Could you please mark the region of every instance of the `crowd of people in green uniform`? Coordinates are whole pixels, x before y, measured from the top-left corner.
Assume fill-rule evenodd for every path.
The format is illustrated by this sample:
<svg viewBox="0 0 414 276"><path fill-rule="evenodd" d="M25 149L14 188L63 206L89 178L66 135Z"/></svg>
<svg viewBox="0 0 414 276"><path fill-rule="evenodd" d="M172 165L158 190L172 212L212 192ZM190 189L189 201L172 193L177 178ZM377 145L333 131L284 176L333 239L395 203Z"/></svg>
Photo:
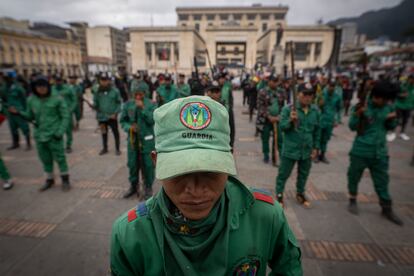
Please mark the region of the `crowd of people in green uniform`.
<svg viewBox="0 0 414 276"><path fill-rule="evenodd" d="M296 201L306 208L311 208L311 203L306 195L306 185L313 163L329 164L328 146L336 126L343 124L342 115L349 116L349 130L357 132L349 155L348 182L349 200L348 211L356 216L359 211L357 202L358 184L365 169L369 169L384 217L398 225L404 224L393 210L389 187L387 140L392 141L396 138L395 129L400 124L400 138L407 141L411 138L405 132L414 104L414 76L410 75L397 84L385 78L375 81L363 74L355 83L347 76L311 78L307 80L299 75L293 79L280 77L270 72L247 75L241 84L244 95L243 103L249 106L248 112L251 123L255 114L256 135L261 137L263 162L279 168L275 183L276 202L268 191L249 188L238 180L233 154L235 137L235 115L233 109L233 87L230 74L223 67L211 76L194 74L187 81L184 74L160 74L154 79L144 72L138 71L131 80L119 75L115 78L107 72L98 73L93 83L85 81L80 84L78 76L70 75L67 80L61 74L50 77L36 75L27 89L14 75L0 75L1 122L8 120L12 141L9 151L20 147L20 131L25 137L27 150L31 150L31 135L33 135L38 156L47 178L39 190L46 191L55 184L54 163L58 165L64 192L70 190L69 171L66 155L73 152L73 132L79 129L85 103L93 110L102 139L102 148L98 155L108 154L108 131L113 132L116 155L121 155L119 125L126 134L127 165L129 172L129 188L123 198L134 196L146 199L117 220L114 225L111 248L111 270L113 275L171 274L178 275L264 275L268 268L276 275L302 275L300 249L283 213L285 184L297 164ZM0 155L0 177L4 180L3 189L10 189L14 186L10 175ZM161 189L154 197L152 187L156 178L162 183ZM351 101L357 89L359 102L351 108ZM84 96L86 88L90 88L92 101Z"/></svg>

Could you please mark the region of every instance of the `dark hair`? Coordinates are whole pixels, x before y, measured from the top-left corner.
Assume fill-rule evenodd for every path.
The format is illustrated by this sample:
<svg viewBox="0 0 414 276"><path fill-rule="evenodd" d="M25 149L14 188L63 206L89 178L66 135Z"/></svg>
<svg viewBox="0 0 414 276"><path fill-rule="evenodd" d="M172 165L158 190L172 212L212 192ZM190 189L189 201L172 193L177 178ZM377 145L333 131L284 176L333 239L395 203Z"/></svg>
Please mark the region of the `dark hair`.
<svg viewBox="0 0 414 276"><path fill-rule="evenodd" d="M395 99L400 90L399 86L394 84L389 81L385 80L381 80L381 81L376 82L371 92L371 97L376 97L385 99L390 100Z"/></svg>

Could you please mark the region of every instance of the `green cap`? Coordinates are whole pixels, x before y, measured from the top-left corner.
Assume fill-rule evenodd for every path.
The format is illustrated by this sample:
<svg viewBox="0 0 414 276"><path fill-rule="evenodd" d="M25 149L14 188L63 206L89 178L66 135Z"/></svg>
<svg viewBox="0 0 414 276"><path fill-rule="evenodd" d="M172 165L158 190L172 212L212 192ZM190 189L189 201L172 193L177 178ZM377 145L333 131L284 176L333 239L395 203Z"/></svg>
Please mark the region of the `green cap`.
<svg viewBox="0 0 414 276"><path fill-rule="evenodd" d="M134 85L133 86L131 90L132 93L136 93L141 92L147 93L148 91L148 87L146 83L142 81L139 81L141 82L137 82L139 83Z"/></svg>
<svg viewBox="0 0 414 276"><path fill-rule="evenodd" d="M226 173L230 175L236 175L236 169L230 145L230 139L229 116L225 107L219 103L206 96L192 96L184 98L180 98L163 105L155 110L154 115L155 127L154 127L157 156L156 171L156 178L162 180L189 173L196 172L217 172Z"/></svg>

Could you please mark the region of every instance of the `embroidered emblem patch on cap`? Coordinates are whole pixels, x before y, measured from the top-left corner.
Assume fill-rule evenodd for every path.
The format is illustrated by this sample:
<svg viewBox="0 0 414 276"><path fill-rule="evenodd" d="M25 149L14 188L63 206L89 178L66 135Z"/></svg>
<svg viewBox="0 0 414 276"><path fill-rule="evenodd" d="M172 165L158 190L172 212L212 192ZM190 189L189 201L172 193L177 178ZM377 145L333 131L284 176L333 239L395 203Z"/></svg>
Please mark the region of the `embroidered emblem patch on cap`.
<svg viewBox="0 0 414 276"><path fill-rule="evenodd" d="M209 107L204 104L200 102L192 102L186 104L181 110L180 115L180 119L183 125L190 129L195 130L200 130L206 128L210 124L211 120L211 113Z"/></svg>

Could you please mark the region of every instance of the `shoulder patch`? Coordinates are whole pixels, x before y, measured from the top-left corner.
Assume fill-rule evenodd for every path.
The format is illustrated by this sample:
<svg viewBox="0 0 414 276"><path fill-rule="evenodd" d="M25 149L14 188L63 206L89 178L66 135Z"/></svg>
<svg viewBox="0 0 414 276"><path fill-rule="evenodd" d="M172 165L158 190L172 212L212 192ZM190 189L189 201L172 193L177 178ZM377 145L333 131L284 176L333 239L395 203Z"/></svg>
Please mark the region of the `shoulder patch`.
<svg viewBox="0 0 414 276"><path fill-rule="evenodd" d="M146 201L139 203L136 208L136 211L140 217L145 216L148 214L148 209L146 203Z"/></svg>
<svg viewBox="0 0 414 276"><path fill-rule="evenodd" d="M133 221L137 218L136 209L134 208L135 209L131 209L128 213L128 222L132 222Z"/></svg>
<svg viewBox="0 0 414 276"><path fill-rule="evenodd" d="M254 196L256 200L264 201L264 202L274 205L274 198L273 200L272 196L256 191L254 193L253 191L253 196Z"/></svg>

